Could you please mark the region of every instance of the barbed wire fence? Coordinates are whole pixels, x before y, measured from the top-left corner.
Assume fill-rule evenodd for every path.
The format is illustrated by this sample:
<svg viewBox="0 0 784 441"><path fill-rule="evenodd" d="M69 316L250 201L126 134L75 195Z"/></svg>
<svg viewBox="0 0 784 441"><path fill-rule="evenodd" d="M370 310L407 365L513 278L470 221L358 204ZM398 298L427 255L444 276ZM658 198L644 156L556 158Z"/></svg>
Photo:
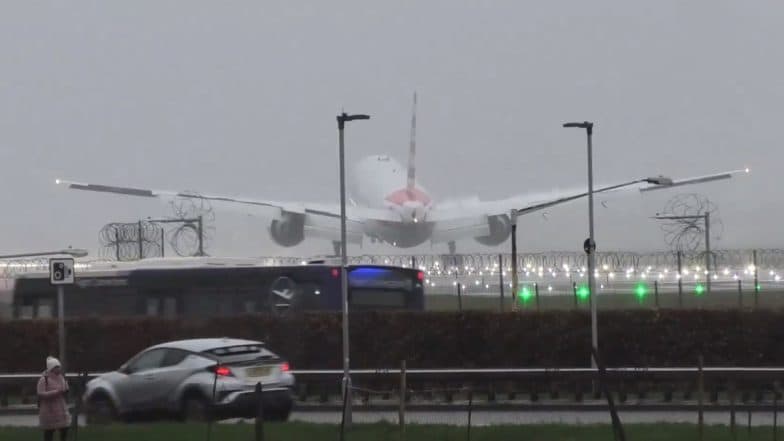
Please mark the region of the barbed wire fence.
<svg viewBox="0 0 784 441"><path fill-rule="evenodd" d="M108 223L99 231L99 257L109 260L125 261L138 260L145 257L163 257L164 235L164 230L161 225L147 221L139 221L127 223Z"/></svg>
<svg viewBox="0 0 784 441"><path fill-rule="evenodd" d="M665 243L675 252L688 252L693 253L705 247L705 225L703 219L699 217L708 213L710 217L711 240L721 240L724 228L717 205L703 195L692 193L676 195L668 201L660 214L672 218L661 221L661 229L664 234Z"/></svg>
<svg viewBox="0 0 784 441"><path fill-rule="evenodd" d="M161 219L146 219L133 222L113 222L105 225L99 232L99 258L106 260L129 261L155 257L165 257L167 245L177 256L204 256L211 243L215 232L215 214L210 204L197 193L192 191L183 191L180 196L170 201L169 205L173 216Z"/></svg>
<svg viewBox="0 0 784 441"><path fill-rule="evenodd" d="M349 265L364 264L373 264L420 268L454 274L486 272L497 272L500 267L499 256L506 271L511 270L511 253L474 253L453 255L443 254L381 254L348 256ZM649 267L658 269L665 268L674 269L677 265L677 251L660 251L640 252L622 251L601 251L596 254L597 270L604 271L625 272L629 270L642 271ZM587 264L585 253L581 251L548 251L544 252L517 252L518 271L523 272L527 271L536 272L540 269L547 273L554 271L562 272L566 267L570 271L581 271ZM739 270L746 268L754 262L753 255L757 254L759 268L784 269L784 249L718 249L711 251L717 263L716 268L729 268ZM269 265L296 265L307 263L307 258L288 256L267 256L259 258ZM703 251L681 252L682 266L689 267L705 263Z"/></svg>
<svg viewBox="0 0 784 441"><path fill-rule="evenodd" d="M189 256L204 255L214 239L215 229L215 213L209 201L201 197L200 193L190 190L182 191L180 197L172 200L169 204L172 211L172 220L189 220L191 222L171 223L177 226L167 232L168 242L178 256ZM200 221L195 222L196 218Z"/></svg>

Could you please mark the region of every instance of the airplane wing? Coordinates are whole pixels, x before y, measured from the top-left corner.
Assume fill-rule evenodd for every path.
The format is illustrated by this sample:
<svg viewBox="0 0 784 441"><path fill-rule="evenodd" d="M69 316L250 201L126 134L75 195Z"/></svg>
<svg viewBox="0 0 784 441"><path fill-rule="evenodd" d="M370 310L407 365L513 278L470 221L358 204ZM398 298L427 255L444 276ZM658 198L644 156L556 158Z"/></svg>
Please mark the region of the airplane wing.
<svg viewBox="0 0 784 441"><path fill-rule="evenodd" d="M70 189L157 199L167 201L183 198L204 200L217 207L241 212L247 214L257 214L264 217L281 218L292 215L304 216L305 233L309 237L315 237L332 240L340 240L340 208L338 204L311 203L305 202L288 202L242 197L214 195L189 192L183 192L76 182L59 179L55 182ZM346 209L348 242L360 244L364 233L364 225L367 220L388 221L400 221L399 217L387 210L376 209L347 205Z"/></svg>
<svg viewBox="0 0 784 441"><path fill-rule="evenodd" d="M468 237L477 237L478 225L483 223L490 224L488 219L495 216L508 215L514 210L518 216L577 200L585 197L589 194L584 187L573 189L559 190L543 193L533 193L492 201L471 200L462 202L458 201L434 207L428 214L427 220L435 223L433 237L437 243L441 237L447 237L451 240ZM611 194L625 192L646 192L729 179L736 174L749 173L748 169L716 173L702 176L673 179L658 177L633 180L617 184L601 185L594 188L594 194Z"/></svg>

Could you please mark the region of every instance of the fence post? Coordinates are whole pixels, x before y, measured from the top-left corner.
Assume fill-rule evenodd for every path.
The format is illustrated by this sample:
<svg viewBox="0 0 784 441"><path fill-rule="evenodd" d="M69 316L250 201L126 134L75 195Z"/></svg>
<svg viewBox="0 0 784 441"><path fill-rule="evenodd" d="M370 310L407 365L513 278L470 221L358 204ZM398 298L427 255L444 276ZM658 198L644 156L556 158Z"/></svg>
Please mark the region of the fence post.
<svg viewBox="0 0 784 441"><path fill-rule="evenodd" d="M503 266L503 258L502 254L498 254L499 274L499 291L500 297L499 302L499 308L500 312L504 312L504 279L503 275L504 271Z"/></svg>
<svg viewBox="0 0 784 441"><path fill-rule="evenodd" d="M138 222L138 242L139 256L139 260L143 260L143 237L142 222L140 219Z"/></svg>
<svg viewBox="0 0 784 441"><path fill-rule="evenodd" d="M655 280L654 283L654 287L655 305L656 309L658 309L660 305L659 304L659 293L658 280Z"/></svg>
<svg viewBox="0 0 784 441"><path fill-rule="evenodd" d="M264 412L262 386L261 382L257 382L256 386L255 391L257 402L257 410L255 418L255 441L264 441Z"/></svg>
<svg viewBox="0 0 784 441"><path fill-rule="evenodd" d="M738 289L738 305L739 309L743 310L743 295L742 286L742 282L740 279L737 281Z"/></svg>
<svg viewBox="0 0 784 441"><path fill-rule="evenodd" d="M682 252L677 250L677 260L678 282L678 294L679 308L683 308L683 297L682 274Z"/></svg>
<svg viewBox="0 0 784 441"><path fill-rule="evenodd" d="M401 440L405 440L405 406L407 393L406 374L406 362L404 359L401 363L400 383L399 412L399 425L401 437Z"/></svg>
<svg viewBox="0 0 784 441"><path fill-rule="evenodd" d="M622 424L616 409L612 394L607 386L606 368L595 347L591 347L591 354L597 369L597 377L600 390L605 395L610 413L612 423L614 439L617 441L626 441L625 432Z"/></svg>
<svg viewBox="0 0 784 441"><path fill-rule="evenodd" d="M207 423L208 424L207 431L207 441L211 440L212 429L214 418L215 401L217 388L217 379L218 377L217 370L219 363L215 365L212 392L210 406L207 413L208 420Z"/></svg>
<svg viewBox="0 0 784 441"><path fill-rule="evenodd" d="M343 392L342 397L343 395L342 411L340 429L340 438L339 436L340 441L345 441L346 413L349 393L348 386L348 382L343 382Z"/></svg>
<svg viewBox="0 0 784 441"><path fill-rule="evenodd" d="M704 400L704 384L703 361L703 356L700 354L698 357L698 437L699 441L703 440L704 432L703 434L704 429L703 424L704 426L703 404Z"/></svg>
<svg viewBox="0 0 784 441"><path fill-rule="evenodd" d="M468 418L467 437L467 441L471 440L472 413L473 405L473 386L469 386L468 395L469 400L468 405Z"/></svg>
<svg viewBox="0 0 784 441"><path fill-rule="evenodd" d="M576 282L572 282L573 286L573 294L574 308L577 309L578 309L578 302L577 291Z"/></svg>
<svg viewBox="0 0 784 441"><path fill-rule="evenodd" d="M457 283L458 304L459 311L462 312L463 308L462 307L462 283L460 282Z"/></svg>
<svg viewBox="0 0 784 441"><path fill-rule="evenodd" d="M773 402L773 441L777 441L777 424L778 406L778 402L779 386L778 381L775 380L773 390L774 388L773 395L774 395Z"/></svg>
<svg viewBox="0 0 784 441"><path fill-rule="evenodd" d="M729 386L730 402L730 426L731 432L733 439L737 439L736 424L735 399L736 401L736 387L734 382L730 382Z"/></svg>
<svg viewBox="0 0 784 441"><path fill-rule="evenodd" d="M757 254L757 250L753 250L753 255L754 277L754 308L757 309L758 307L759 288L758 269Z"/></svg>
<svg viewBox="0 0 784 441"><path fill-rule="evenodd" d="M115 231L115 245L116 245L115 249L116 255L116 260L119 262L121 260L120 245L120 237L119 230L116 226Z"/></svg>
<svg viewBox="0 0 784 441"><path fill-rule="evenodd" d="M74 414L72 415L71 426L71 431L74 441L78 440L79 419L83 405L82 398L85 390L86 384L87 372L84 372L77 377L76 388L76 394L74 408Z"/></svg>
<svg viewBox="0 0 784 441"><path fill-rule="evenodd" d="M540 300L539 291L538 282L534 282L535 295L536 307L538 313L540 310Z"/></svg>

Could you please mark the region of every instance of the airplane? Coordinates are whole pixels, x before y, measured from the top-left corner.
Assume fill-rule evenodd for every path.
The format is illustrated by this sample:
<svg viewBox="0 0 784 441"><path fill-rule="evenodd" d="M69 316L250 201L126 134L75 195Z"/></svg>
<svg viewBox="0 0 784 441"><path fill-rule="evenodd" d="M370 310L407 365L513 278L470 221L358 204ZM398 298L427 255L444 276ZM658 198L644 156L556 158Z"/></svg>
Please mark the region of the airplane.
<svg viewBox="0 0 784 441"><path fill-rule="evenodd" d="M509 238L513 218L586 197L588 193L585 188L526 194L499 200L483 201L475 197L437 203L417 181L415 161L416 149L416 96L415 92L412 115L408 163L406 167L388 155L373 155L360 160L354 169L353 181L349 183L350 205L346 206L347 243L362 245L363 238L401 248L410 248L429 241L433 244L447 244L451 255L455 253L455 241L470 238L486 246L500 245ZM85 183L57 179L56 183L71 189L159 199L168 201L180 198L204 199L217 208L226 208L259 215L269 220L268 231L273 242L284 247L295 247L308 238L331 239L337 255L340 243L340 210L337 204L284 201L215 195ZM711 174L702 176L673 179L661 176L649 177L594 188L595 195L633 190L644 192L727 179L738 173L749 173L748 168Z"/></svg>

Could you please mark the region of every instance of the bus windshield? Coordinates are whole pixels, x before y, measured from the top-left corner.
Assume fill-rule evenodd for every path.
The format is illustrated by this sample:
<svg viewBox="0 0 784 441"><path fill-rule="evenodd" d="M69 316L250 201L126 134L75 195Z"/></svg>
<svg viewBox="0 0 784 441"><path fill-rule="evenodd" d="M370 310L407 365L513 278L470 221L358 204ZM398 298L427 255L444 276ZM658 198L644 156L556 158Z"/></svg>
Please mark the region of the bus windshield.
<svg viewBox="0 0 784 441"><path fill-rule="evenodd" d="M367 308L379 307L386 308L408 308L417 289L421 289L422 283L418 271L399 268L391 268L363 266L351 268L349 274L349 280L351 303L354 307Z"/></svg>

